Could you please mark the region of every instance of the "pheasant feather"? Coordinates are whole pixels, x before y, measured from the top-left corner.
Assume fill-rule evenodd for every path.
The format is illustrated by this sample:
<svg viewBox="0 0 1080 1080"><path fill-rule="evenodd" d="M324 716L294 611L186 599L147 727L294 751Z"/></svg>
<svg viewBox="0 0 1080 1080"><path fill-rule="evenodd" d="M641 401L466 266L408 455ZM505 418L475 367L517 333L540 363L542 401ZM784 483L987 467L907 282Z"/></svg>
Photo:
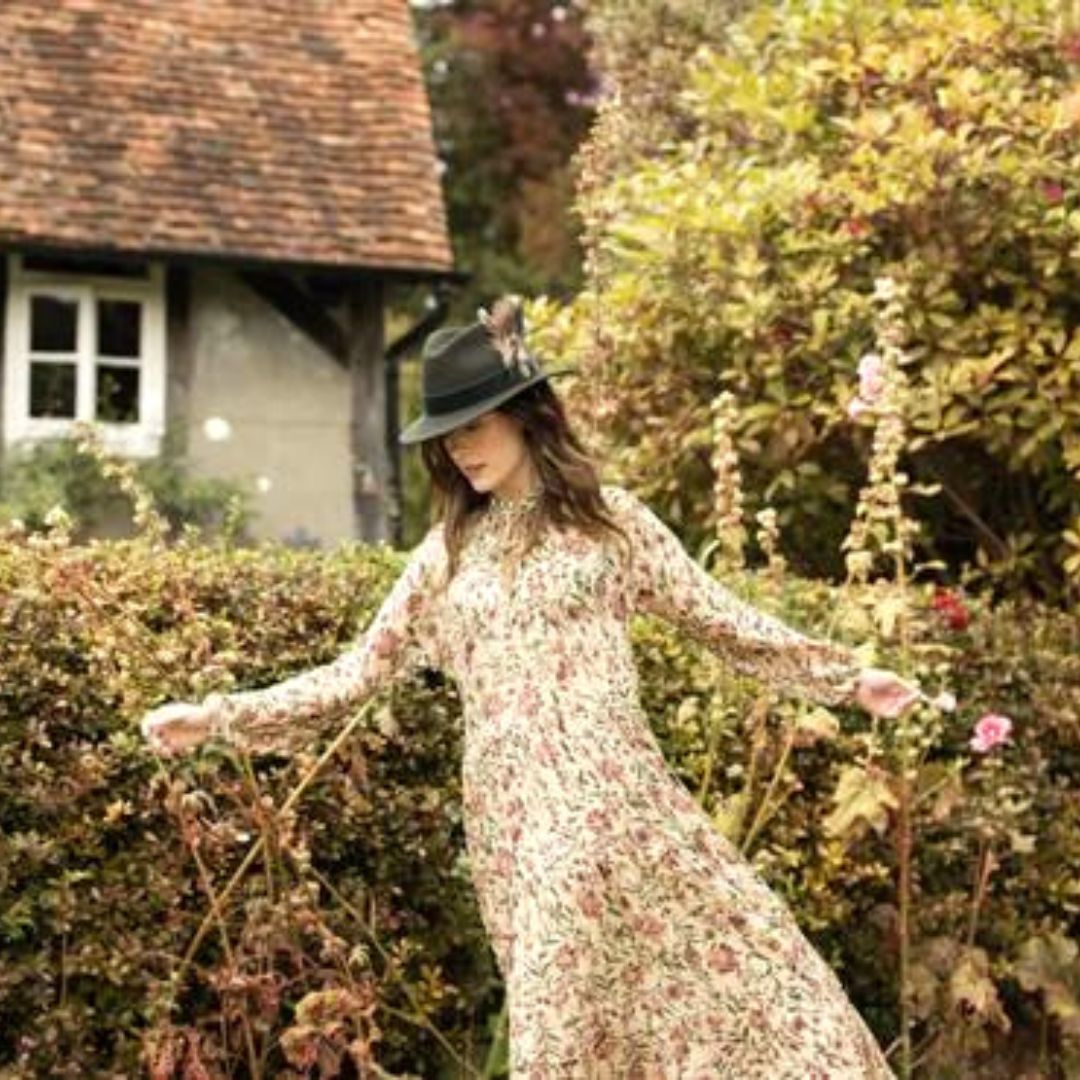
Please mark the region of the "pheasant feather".
<svg viewBox="0 0 1080 1080"><path fill-rule="evenodd" d="M488 332L507 369L517 368L522 375L528 377L539 371L537 361L527 350L524 339L524 315L521 300L513 295L497 299L490 312L482 307L478 309L478 319Z"/></svg>

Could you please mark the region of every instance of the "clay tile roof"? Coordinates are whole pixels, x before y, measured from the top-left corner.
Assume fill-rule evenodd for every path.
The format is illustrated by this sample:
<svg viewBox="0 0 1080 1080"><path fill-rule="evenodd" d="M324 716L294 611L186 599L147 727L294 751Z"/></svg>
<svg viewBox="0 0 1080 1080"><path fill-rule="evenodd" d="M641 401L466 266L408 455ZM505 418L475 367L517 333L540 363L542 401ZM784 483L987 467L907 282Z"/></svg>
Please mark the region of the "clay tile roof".
<svg viewBox="0 0 1080 1080"><path fill-rule="evenodd" d="M0 0L0 246L53 246L441 272L453 269L429 110L406 0Z"/></svg>

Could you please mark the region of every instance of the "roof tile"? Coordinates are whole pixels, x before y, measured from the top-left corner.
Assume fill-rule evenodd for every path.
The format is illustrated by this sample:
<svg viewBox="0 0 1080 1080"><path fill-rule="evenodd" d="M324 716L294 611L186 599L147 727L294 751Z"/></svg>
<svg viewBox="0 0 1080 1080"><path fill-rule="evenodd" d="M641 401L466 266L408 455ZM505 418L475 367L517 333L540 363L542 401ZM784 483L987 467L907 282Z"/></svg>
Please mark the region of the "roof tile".
<svg viewBox="0 0 1080 1080"><path fill-rule="evenodd" d="M52 0L4 0L0 5L0 243L227 256L351 267L362 266L439 272L452 270L452 256L425 90L407 0L168 0Z"/></svg>

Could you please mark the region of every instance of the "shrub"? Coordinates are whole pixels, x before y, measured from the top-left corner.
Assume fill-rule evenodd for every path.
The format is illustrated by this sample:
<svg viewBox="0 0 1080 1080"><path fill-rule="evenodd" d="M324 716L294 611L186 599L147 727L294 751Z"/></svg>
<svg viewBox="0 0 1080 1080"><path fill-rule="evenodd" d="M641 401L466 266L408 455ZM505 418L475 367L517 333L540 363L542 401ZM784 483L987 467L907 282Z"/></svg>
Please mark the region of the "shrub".
<svg viewBox="0 0 1080 1080"><path fill-rule="evenodd" d="M159 770L134 727L144 709L164 699L196 699L213 688L266 683L333 657L372 611L402 563L396 552L348 547L325 553L118 541L72 546L56 516L53 531L35 538L9 532L0 548L0 874L1 882L0 1061L22 1075L136 1075L143 1048L165 1078L169 1056L203 1062L213 1075L246 1075L246 1034L269 1075L285 1076L319 1046L325 1060L368 1051L387 1069L436 1076L458 1058L480 1061L502 991L468 881L459 808L459 705L452 685L412 677L372 701L373 711L288 814L281 805L343 715L293 757L269 755L248 762L217 746ZM1035 606L956 597L969 616L964 628L921 586L910 588L918 663L927 673L951 663L961 704L920 770L913 965L921 1030L962 1044L933 1075L993 1075L991 1059L1036 1062L1045 1029L1044 1067L1067 1052L1061 1033L1074 1024L1076 963L1067 935L1076 905L1074 868L1080 860L1080 802L1071 783L1080 755L1080 643L1075 621ZM866 718L844 715L835 734L793 702L777 704L659 623L643 619L633 628L645 703L672 768L736 842L745 843L771 774L778 777L767 815L745 849L836 968L883 1043L896 1031L896 919L890 810L867 804L836 831L838 782L866 748ZM730 572L732 588L798 626L823 627L840 599L828 584ZM229 949L213 923L186 967L183 960L208 912L207 881L218 894L262 830L274 838L271 858L258 861L226 903ZM966 748L971 722L991 705L1012 714L1015 740L997 756L978 759ZM863 607L844 603L838 633L853 642L868 636ZM957 984L946 961L964 955L969 982ZM974 903L970 878L982 867L983 897ZM1014 1027L1006 1046L1002 1016Z"/></svg>
<svg viewBox="0 0 1080 1080"><path fill-rule="evenodd" d="M538 305L547 353L580 355L583 372L574 401L620 469L698 543L713 530L707 513L710 402L725 388L739 399L738 442L753 510L773 502L784 532L814 539L792 555L804 573L837 574L837 542L849 517L867 435L845 415L850 371L873 342L872 282L885 274L906 285L914 409L904 467L917 482L941 484L938 496L919 507L927 538L923 553L1002 591L1026 589L1062 605L1075 600L1080 560L1080 151L1080 36L1061 18L1060 5L1033 0L1004 6L975 0L753 4L734 22L702 15L703 4L680 3L678 17L619 22L625 0L608 0L594 15L600 53L612 52L614 86L581 161L579 209L586 226L588 286L568 312ZM685 24L702 31L696 53L679 34Z"/></svg>
<svg viewBox="0 0 1080 1080"><path fill-rule="evenodd" d="M80 451L78 436L43 441L29 448L9 451L0 469L0 520L21 520L30 530L43 530L45 517L56 506L80 522L85 534L97 533L115 517L130 520L133 506L92 456ZM131 464L138 483L147 490L174 533L189 525L211 533L225 528L243 532L250 518L250 493L237 483L221 479L190 477L173 441L169 439L160 457Z"/></svg>

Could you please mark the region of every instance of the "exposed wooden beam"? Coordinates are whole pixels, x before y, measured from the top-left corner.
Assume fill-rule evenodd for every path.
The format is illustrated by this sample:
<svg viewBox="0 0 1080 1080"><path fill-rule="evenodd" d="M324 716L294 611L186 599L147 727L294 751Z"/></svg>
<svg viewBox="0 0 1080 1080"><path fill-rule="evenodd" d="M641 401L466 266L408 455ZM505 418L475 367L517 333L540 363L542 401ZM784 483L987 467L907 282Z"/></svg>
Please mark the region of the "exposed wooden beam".
<svg viewBox="0 0 1080 1080"><path fill-rule="evenodd" d="M384 284L379 278L356 284L350 291L346 304L348 369L350 373L352 489L356 538L370 543L389 541L387 502L390 466L388 460L385 429L386 403L384 316Z"/></svg>
<svg viewBox="0 0 1080 1080"><path fill-rule="evenodd" d="M239 275L247 285L339 363L346 367L349 363L349 350L345 331L322 304L286 275L259 271L244 271Z"/></svg>

